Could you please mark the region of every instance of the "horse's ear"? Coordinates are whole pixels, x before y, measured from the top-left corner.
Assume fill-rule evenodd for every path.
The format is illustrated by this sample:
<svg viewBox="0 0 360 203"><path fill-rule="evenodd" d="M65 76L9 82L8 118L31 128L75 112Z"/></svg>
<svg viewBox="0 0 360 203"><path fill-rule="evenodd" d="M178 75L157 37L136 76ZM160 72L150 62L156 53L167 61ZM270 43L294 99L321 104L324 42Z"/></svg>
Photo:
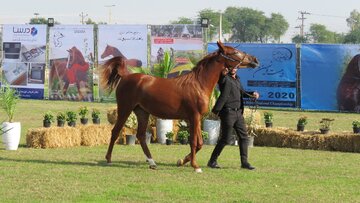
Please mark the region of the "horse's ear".
<svg viewBox="0 0 360 203"><path fill-rule="evenodd" d="M224 53L224 47L223 43L219 40L218 42L217 40L217 44L219 48L219 51L222 53Z"/></svg>

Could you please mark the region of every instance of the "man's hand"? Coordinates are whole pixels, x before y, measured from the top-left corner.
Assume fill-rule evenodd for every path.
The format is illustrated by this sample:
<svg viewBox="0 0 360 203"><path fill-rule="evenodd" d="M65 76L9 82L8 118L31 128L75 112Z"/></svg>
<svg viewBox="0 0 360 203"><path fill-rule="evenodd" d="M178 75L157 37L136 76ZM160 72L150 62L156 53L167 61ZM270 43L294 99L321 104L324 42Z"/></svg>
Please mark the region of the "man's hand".
<svg viewBox="0 0 360 203"><path fill-rule="evenodd" d="M255 97L256 101L260 96L258 92L254 92L252 96L253 96L254 99Z"/></svg>

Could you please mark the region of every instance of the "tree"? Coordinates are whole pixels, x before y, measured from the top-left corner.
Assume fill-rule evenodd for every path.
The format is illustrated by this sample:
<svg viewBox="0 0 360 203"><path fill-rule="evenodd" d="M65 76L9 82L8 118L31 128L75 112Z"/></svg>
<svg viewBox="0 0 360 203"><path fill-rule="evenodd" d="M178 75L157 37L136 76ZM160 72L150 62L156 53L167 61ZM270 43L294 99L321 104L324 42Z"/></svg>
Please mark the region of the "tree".
<svg viewBox="0 0 360 203"><path fill-rule="evenodd" d="M349 32L349 33L344 36L344 38L343 42L346 43L352 43L357 44L355 43L360 43L360 28L356 28L358 29L355 29Z"/></svg>
<svg viewBox="0 0 360 203"><path fill-rule="evenodd" d="M189 18L185 17L179 17L178 20L172 21L170 21L170 24L194 24L193 20Z"/></svg>
<svg viewBox="0 0 360 203"><path fill-rule="evenodd" d="M344 43L360 43L360 14L357 10L353 10L350 14L350 17L346 19L347 23L351 30L349 33L344 36Z"/></svg>
<svg viewBox="0 0 360 203"><path fill-rule="evenodd" d="M309 41L308 37L299 35L297 35L292 38L292 43L308 43Z"/></svg>
<svg viewBox="0 0 360 203"><path fill-rule="evenodd" d="M48 19L41 17L37 17L35 18L31 18L29 22L29 24L48 24ZM54 24L60 24L59 22L55 21Z"/></svg>
<svg viewBox="0 0 360 203"><path fill-rule="evenodd" d="M263 12L255 10L248 8L228 7L225 12L225 16L228 21L232 23L232 34L231 41L248 42L255 42L260 41L262 33L264 33L264 29L266 18Z"/></svg>
<svg viewBox="0 0 360 203"><path fill-rule="evenodd" d="M275 41L279 43L280 41L280 37L285 34L289 26L288 22L285 19L281 14L276 13L272 13L270 18L267 18L266 21L265 28L268 31L264 32L265 35L271 38ZM266 42L268 41L267 39Z"/></svg>
<svg viewBox="0 0 360 203"><path fill-rule="evenodd" d="M330 31L326 29L326 26L319 24L311 24L309 31L310 31L310 35L314 43L338 43L337 38L337 34L334 32Z"/></svg>
<svg viewBox="0 0 360 203"><path fill-rule="evenodd" d="M225 11L224 15L227 21L232 25L231 29L232 33L231 41L244 42L259 42L264 43L270 40L279 42L282 35L284 35L289 26L289 25L285 19L281 14L276 13L272 13L270 18L267 18L262 11L260 11L249 8L241 7L243 8L233 7L228 7Z"/></svg>
<svg viewBox="0 0 360 203"><path fill-rule="evenodd" d="M42 17L37 17L35 18L31 18L29 24L47 24L48 22L48 20Z"/></svg>
<svg viewBox="0 0 360 203"><path fill-rule="evenodd" d="M215 36L219 34L220 20L220 14L222 13L209 9L204 9L199 12L199 18L208 18L210 23L208 28L207 29L210 40L214 38ZM222 34L226 33L230 33L231 29L230 23L223 15L222 20Z"/></svg>
<svg viewBox="0 0 360 203"><path fill-rule="evenodd" d="M350 14L350 17L346 19L347 23L351 30L352 31L360 28L360 14L357 10L353 10Z"/></svg>

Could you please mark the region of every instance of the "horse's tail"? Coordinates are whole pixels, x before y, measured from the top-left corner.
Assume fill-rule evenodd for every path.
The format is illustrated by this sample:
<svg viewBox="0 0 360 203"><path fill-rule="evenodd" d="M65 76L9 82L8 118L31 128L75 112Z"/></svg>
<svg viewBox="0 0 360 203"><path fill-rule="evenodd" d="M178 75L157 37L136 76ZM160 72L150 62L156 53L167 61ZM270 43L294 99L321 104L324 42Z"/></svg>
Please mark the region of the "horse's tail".
<svg viewBox="0 0 360 203"><path fill-rule="evenodd" d="M104 65L103 64L100 70L100 83L103 88L109 90L110 93L118 84L118 83L121 79L123 77L130 74L129 70L127 68L124 58L120 56L109 59Z"/></svg>

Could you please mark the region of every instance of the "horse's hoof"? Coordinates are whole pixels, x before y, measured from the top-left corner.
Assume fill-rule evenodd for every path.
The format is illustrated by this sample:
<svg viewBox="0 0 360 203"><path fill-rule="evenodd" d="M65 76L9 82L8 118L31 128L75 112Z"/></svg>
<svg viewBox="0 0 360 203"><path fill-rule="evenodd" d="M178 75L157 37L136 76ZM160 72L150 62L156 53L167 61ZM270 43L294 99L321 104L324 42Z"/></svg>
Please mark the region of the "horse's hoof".
<svg viewBox="0 0 360 203"><path fill-rule="evenodd" d="M149 165L149 168L155 170L157 169L157 165Z"/></svg>
<svg viewBox="0 0 360 203"><path fill-rule="evenodd" d="M107 162L108 167L109 166L113 165L112 162Z"/></svg>
<svg viewBox="0 0 360 203"><path fill-rule="evenodd" d="M197 173L202 173L203 172L201 168L196 168L195 171Z"/></svg>
<svg viewBox="0 0 360 203"><path fill-rule="evenodd" d="M177 162L177 165L178 167L183 166L184 162L183 159L179 159Z"/></svg>

